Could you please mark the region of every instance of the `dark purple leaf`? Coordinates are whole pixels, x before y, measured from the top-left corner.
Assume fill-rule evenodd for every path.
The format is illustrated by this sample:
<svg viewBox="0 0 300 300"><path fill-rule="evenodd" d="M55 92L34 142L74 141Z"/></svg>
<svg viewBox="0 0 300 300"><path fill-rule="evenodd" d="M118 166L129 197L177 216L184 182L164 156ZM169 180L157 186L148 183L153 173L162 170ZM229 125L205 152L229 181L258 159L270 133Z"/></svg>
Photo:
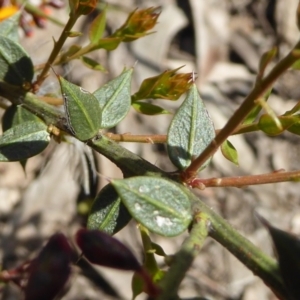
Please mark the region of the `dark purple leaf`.
<svg viewBox="0 0 300 300"><path fill-rule="evenodd" d="M50 300L54 299L64 286L68 279L71 271L70 265L72 254L72 250L66 238L63 234L59 233L52 236L36 258L30 263L29 270L29 276L27 284L25 288L25 300Z"/></svg>
<svg viewBox="0 0 300 300"><path fill-rule="evenodd" d="M104 266L123 270L127 270L140 271L141 267L139 263L131 251L124 245L116 239L105 233L98 230L79 229L76 235L76 241L79 247L82 251L85 257L92 263Z"/></svg>

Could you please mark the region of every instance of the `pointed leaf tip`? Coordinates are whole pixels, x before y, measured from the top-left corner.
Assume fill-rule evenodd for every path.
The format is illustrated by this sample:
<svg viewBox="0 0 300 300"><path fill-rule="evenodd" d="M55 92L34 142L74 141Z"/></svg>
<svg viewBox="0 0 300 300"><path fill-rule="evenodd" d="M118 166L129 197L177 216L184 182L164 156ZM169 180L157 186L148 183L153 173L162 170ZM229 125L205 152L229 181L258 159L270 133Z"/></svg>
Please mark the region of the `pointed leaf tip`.
<svg viewBox="0 0 300 300"><path fill-rule="evenodd" d="M101 128L111 128L117 125L127 114L130 108L131 104L131 80L133 69L123 71L120 75L103 86L94 92L93 94L98 100L100 106L102 110L102 117Z"/></svg>
<svg viewBox="0 0 300 300"><path fill-rule="evenodd" d="M233 145L229 140L226 140L221 146L221 151L224 157L231 162L238 166L239 165L238 158L238 153L234 146Z"/></svg>
<svg viewBox="0 0 300 300"><path fill-rule="evenodd" d="M61 77L59 77L62 93L64 100L64 104L66 112L68 123L71 131L79 140L84 141L88 140L94 137L98 132L100 128L101 120L101 109L97 100L92 94L80 87L76 85L69 82Z"/></svg>
<svg viewBox="0 0 300 300"><path fill-rule="evenodd" d="M121 201L121 199L111 184L107 184L99 193L93 202L91 210L88 218L87 229L96 229L101 230L111 235L115 234L125 226L126 226L131 219L131 215L129 213L127 209Z"/></svg>
<svg viewBox="0 0 300 300"><path fill-rule="evenodd" d="M184 101L178 110L171 122L168 132L167 146L169 157L174 165L181 170L187 168L191 163L193 158L199 156L215 137L215 132L213 123L198 92L196 85L193 83ZM209 162L209 160L204 163L204 164L199 171L205 167Z"/></svg>

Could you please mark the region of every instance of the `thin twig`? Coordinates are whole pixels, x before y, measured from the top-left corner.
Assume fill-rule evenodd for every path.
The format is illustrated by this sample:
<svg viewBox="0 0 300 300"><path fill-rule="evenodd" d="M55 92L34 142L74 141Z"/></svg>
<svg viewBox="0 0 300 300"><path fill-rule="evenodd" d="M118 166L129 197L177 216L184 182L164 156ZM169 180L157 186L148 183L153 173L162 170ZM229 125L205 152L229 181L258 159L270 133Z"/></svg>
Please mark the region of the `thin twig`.
<svg viewBox="0 0 300 300"><path fill-rule="evenodd" d="M206 179L199 178L195 178L191 183L191 187L196 188L203 189L206 187L235 187L240 188L245 187L251 185L256 185L276 183L294 181L300 181L300 170L287 172L281 170L270 173L256 175L242 176L231 177L213 178L204 178Z"/></svg>
<svg viewBox="0 0 300 300"><path fill-rule="evenodd" d="M233 133L256 105L256 100L263 96L267 91L280 76L295 62L299 59L294 52L295 50L300 48L300 40L294 48L290 51L288 55L279 62L275 66L266 77L259 81L257 81L251 92L250 92L241 105L235 112L224 127L220 131L212 142L208 146L191 164L182 174L183 181L189 184L196 176L198 171L201 167L218 149L227 138Z"/></svg>

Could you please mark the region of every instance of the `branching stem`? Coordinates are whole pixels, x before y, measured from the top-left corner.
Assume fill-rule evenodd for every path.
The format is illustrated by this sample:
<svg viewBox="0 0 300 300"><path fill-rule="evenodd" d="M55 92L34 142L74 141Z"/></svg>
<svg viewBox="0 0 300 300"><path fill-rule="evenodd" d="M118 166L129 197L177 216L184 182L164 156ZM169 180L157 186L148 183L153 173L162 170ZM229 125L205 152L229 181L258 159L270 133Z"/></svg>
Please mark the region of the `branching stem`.
<svg viewBox="0 0 300 300"><path fill-rule="evenodd" d="M80 15L81 14L70 14L69 20L68 21L65 26L64 30L62 31L60 36L58 40L54 42L54 46L50 55L47 61L37 79L34 85L39 87L47 76L49 70L56 58L59 54L66 40L69 36L69 34L72 28L76 22Z"/></svg>
<svg viewBox="0 0 300 300"><path fill-rule="evenodd" d="M188 189L183 186L193 206L194 216L194 225L190 235L183 245L180 251L176 254L176 258L166 276L163 285L165 291L169 288L177 290L188 269L192 263L194 258L199 253L209 228L209 235L221 244L235 256L255 274L258 276L272 289L279 299L287 299L287 294L282 282L276 261L266 255L229 225L224 219L213 212L205 203L201 201ZM142 175L151 176L160 176L174 178L171 174L166 173L146 160L126 149L117 143L104 136L100 136L88 141L87 145L106 157L117 165L123 172L125 177ZM62 113L54 107L42 101L36 96L30 93L26 93L21 89L14 89L0 83L0 94L11 101L16 105L21 104L41 118L45 121L47 125L53 125L66 132L71 134L64 117ZM163 299L177 299L175 298L170 298L167 293L168 298L160 298ZM282 176L279 172L277 176Z"/></svg>
<svg viewBox="0 0 300 300"><path fill-rule="evenodd" d="M295 50L300 49L300 40L290 53L279 62L275 66L269 73L266 77L256 82L256 83L252 90L245 99L241 105L235 112L224 127L220 131L215 138L201 154L191 164L187 169L183 172L182 177L184 181L189 184L196 176L198 171L201 167L217 150L226 139L233 133L256 105L256 100L263 96L278 78L294 63L300 58L295 54Z"/></svg>

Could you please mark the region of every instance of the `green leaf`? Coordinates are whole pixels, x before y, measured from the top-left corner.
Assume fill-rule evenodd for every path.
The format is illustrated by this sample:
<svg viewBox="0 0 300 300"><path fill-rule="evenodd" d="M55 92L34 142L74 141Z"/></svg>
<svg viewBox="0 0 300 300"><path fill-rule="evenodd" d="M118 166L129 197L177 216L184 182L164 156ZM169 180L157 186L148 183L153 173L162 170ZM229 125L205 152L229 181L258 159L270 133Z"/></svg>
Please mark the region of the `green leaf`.
<svg viewBox="0 0 300 300"><path fill-rule="evenodd" d="M93 93L98 100L102 111L102 117L101 128L111 128L117 125L127 114L130 108L131 104L131 85L132 69L124 71L117 77L109 82Z"/></svg>
<svg viewBox="0 0 300 300"><path fill-rule="evenodd" d="M90 58L85 56L81 56L80 58L81 60L84 64L84 65L93 70L105 72L106 70L105 68L96 61Z"/></svg>
<svg viewBox="0 0 300 300"><path fill-rule="evenodd" d="M287 111L282 115L284 116L289 116L295 114L300 111L300 102L299 100L296 104L291 110Z"/></svg>
<svg viewBox="0 0 300 300"><path fill-rule="evenodd" d="M11 128L22 123L32 121L37 122L42 120L38 118L38 117L26 109L21 106L19 106L11 105L5 112L2 118L2 125L3 131L6 131Z"/></svg>
<svg viewBox="0 0 300 300"><path fill-rule="evenodd" d="M82 88L76 85L71 83L59 76L59 79L64 100L64 104L68 122L70 129L75 136L80 140L84 141L88 140L92 138L97 134L101 124L101 110L98 101L95 96Z"/></svg>
<svg viewBox="0 0 300 300"><path fill-rule="evenodd" d="M25 83L31 82L33 78L34 72L33 65L31 60L28 56L23 48L8 37L0 36L0 80L13 85L21 86Z"/></svg>
<svg viewBox="0 0 300 300"><path fill-rule="evenodd" d="M170 114L170 112L161 107L149 103L141 102L134 102L133 104L132 102L132 107L138 112L142 114L149 115L168 114Z"/></svg>
<svg viewBox="0 0 300 300"><path fill-rule="evenodd" d="M287 129L287 131L288 131L294 134L299 135L300 135L300 120L296 122Z"/></svg>
<svg viewBox="0 0 300 300"><path fill-rule="evenodd" d="M259 64L259 70L258 68L259 77L262 78L266 68L269 64L274 58L277 55L278 51L277 47L275 47L270 50L264 53L261 57Z"/></svg>
<svg viewBox="0 0 300 300"><path fill-rule="evenodd" d="M300 70L300 59L298 60L292 65L292 69L296 70Z"/></svg>
<svg viewBox="0 0 300 300"><path fill-rule="evenodd" d="M299 118L296 116L279 116L278 119L280 123L278 127L278 125L276 121L273 117L267 114L265 114L260 117L258 125L259 129L261 130L268 135L273 136L275 136L280 134L284 131L288 129L294 124L299 122Z"/></svg>
<svg viewBox="0 0 300 300"><path fill-rule="evenodd" d="M93 49L95 50L98 49L104 49L108 51L111 51L116 49L122 41L122 39L117 37L116 38L112 37L108 37L100 39Z"/></svg>
<svg viewBox="0 0 300 300"><path fill-rule="evenodd" d="M132 278L131 286L132 292L133 293L132 300L136 299L137 296L141 294L144 290L144 281L142 277L141 277L139 273L135 272Z"/></svg>
<svg viewBox="0 0 300 300"><path fill-rule="evenodd" d="M4 162L13 161L18 161L26 159L35 155L41 152L46 148L49 143L50 139L50 135L47 131L47 127L44 123L40 122L26 122L19 125L13 127L5 132L0 138L0 161Z"/></svg>
<svg viewBox="0 0 300 300"><path fill-rule="evenodd" d="M246 125L251 124L253 123L260 112L262 108L263 107L259 104L253 108L244 120L243 123L244 124ZM272 91L272 89L269 89L265 94L263 97L263 101L267 102Z"/></svg>
<svg viewBox="0 0 300 300"><path fill-rule="evenodd" d="M142 277L140 272L135 272L132 279L131 285L133 296L132 295L132 300L136 299L136 297L144 291L149 294L150 293L152 289L153 297L149 297L152 299L158 298L153 295L157 294L158 290L156 292L153 288L153 284L149 285L149 281L147 285L147 283L143 277ZM162 270L158 269L154 274L151 274L152 280L155 284L155 282L160 282L163 278L164 277L166 272Z"/></svg>
<svg viewBox="0 0 300 300"><path fill-rule="evenodd" d="M18 32L19 25L19 21L21 14L21 12L19 11L9 18L1 22L0 23L0 35L8 38L17 43L18 43L19 39Z"/></svg>
<svg viewBox="0 0 300 300"><path fill-rule="evenodd" d="M106 23L106 7L93 21L89 30L89 38L92 44L93 43L97 43L102 37L105 29Z"/></svg>
<svg viewBox="0 0 300 300"><path fill-rule="evenodd" d="M299 283L300 273L300 241L297 237L286 232L271 226L263 217L258 217L267 228L272 238L277 254L279 265L280 270L282 278L287 288L287 291L289 295L291 300L296 300L300 299L300 287Z"/></svg>
<svg viewBox="0 0 300 300"><path fill-rule="evenodd" d="M184 101L175 115L170 125L168 132L167 147L169 156L173 164L181 170L186 168L191 164L193 157L198 157L214 138L215 134L213 123L209 116L195 84L193 84L190 89ZM210 162L207 160L199 171L205 167Z"/></svg>
<svg viewBox="0 0 300 300"><path fill-rule="evenodd" d="M161 246L153 242L152 243L152 247L155 252L153 252L157 255L162 256L164 257L168 255L166 254Z"/></svg>
<svg viewBox="0 0 300 300"><path fill-rule="evenodd" d="M83 33L78 31L69 31L68 33L68 37L71 38L75 37L79 37L83 35Z"/></svg>
<svg viewBox="0 0 300 300"><path fill-rule="evenodd" d="M121 201L121 199L111 184L108 184L102 189L93 202L91 210L88 218L87 227L89 229L97 229L105 232L111 235L115 234L128 224L131 219L131 216L128 211L124 205Z"/></svg>
<svg viewBox="0 0 300 300"><path fill-rule="evenodd" d="M40 118L39 118L35 115L21 106L19 105L20 106L11 105L5 112L2 118L2 125L3 131L6 131L13 127L24 123L27 122L33 121L34 122L42 122ZM25 173L25 169L27 161L25 158L24 160L20 161L22 167Z"/></svg>
<svg viewBox="0 0 300 300"><path fill-rule="evenodd" d="M140 223L151 231L164 236L175 236L187 229L191 221L191 207L189 199L186 193L182 190L181 185L166 179L142 176L144 177L132 177L128 179L120 180L113 180L112 183L131 215Z"/></svg>
<svg viewBox="0 0 300 300"><path fill-rule="evenodd" d="M239 164L238 159L238 155L237 151L230 141L228 140L226 140L221 146L221 151L224 157L230 161L238 166Z"/></svg>

